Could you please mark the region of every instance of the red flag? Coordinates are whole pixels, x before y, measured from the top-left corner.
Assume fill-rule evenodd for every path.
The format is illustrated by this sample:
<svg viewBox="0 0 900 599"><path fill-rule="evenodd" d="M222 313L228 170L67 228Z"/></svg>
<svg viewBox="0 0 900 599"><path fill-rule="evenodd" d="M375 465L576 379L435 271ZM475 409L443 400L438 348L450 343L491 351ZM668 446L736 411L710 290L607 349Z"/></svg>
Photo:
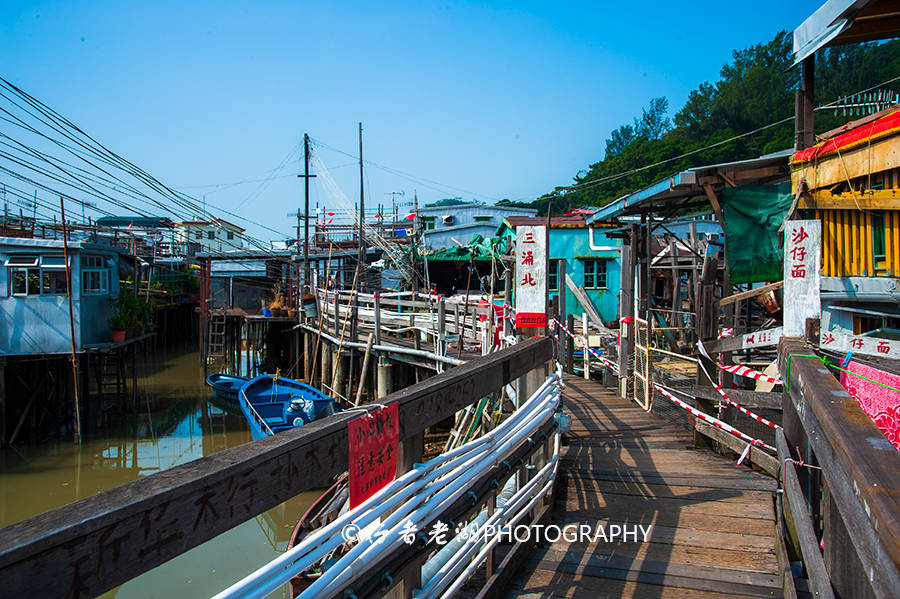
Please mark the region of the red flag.
<svg viewBox="0 0 900 599"><path fill-rule="evenodd" d="M417 215L416 213L412 212L406 216L406 219L411 220L413 220Z"/></svg>

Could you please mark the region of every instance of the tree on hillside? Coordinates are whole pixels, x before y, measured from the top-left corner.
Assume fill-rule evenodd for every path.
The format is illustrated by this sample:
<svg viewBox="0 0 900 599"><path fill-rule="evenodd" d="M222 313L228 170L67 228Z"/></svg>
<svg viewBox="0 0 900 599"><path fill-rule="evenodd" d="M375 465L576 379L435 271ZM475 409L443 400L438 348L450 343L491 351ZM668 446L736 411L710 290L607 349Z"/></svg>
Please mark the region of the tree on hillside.
<svg viewBox="0 0 900 599"><path fill-rule="evenodd" d="M750 158L793 147L794 121L772 125L793 116L795 92L799 78L799 69L792 68L792 40L789 32L781 31L770 41L734 51L731 62L723 66L718 81L702 83L690 93L686 102L670 121L666 115L668 104L665 98L654 98L638 118L613 130L607 139L605 157L575 176L575 185L557 188L535 201L533 205L543 214L552 199L554 212L562 212L577 206L600 206L656 182L674 172L695 166ZM822 104L890 80L900 71L900 39L887 42L834 47L816 53L816 99ZM828 131L858 115L819 109L816 113L816 133Z"/></svg>
<svg viewBox="0 0 900 599"><path fill-rule="evenodd" d="M628 146L639 138L650 140L658 139L666 132L671 129L671 122L667 115L668 101L665 97L659 97L651 100L648 108L643 109L641 119L635 118L633 125L627 124L621 126L611 132L610 137L606 141L606 149L605 154L607 158L620 154Z"/></svg>

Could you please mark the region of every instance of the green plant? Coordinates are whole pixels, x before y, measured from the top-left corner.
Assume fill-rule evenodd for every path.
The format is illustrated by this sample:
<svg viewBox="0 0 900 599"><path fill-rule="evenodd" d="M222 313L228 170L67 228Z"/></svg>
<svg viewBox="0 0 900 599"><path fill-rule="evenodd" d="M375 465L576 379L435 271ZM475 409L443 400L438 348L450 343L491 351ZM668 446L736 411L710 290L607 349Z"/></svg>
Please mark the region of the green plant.
<svg viewBox="0 0 900 599"><path fill-rule="evenodd" d="M126 330L132 327L143 327L149 325L152 320L152 306L147 300L125 291L121 291L117 296L109 298L109 305L115 309L114 313L107 321L112 330Z"/></svg>
<svg viewBox="0 0 900 599"><path fill-rule="evenodd" d="M107 321L111 330L116 331L122 331L126 330L129 326L129 322L126 316L117 312L107 319Z"/></svg>

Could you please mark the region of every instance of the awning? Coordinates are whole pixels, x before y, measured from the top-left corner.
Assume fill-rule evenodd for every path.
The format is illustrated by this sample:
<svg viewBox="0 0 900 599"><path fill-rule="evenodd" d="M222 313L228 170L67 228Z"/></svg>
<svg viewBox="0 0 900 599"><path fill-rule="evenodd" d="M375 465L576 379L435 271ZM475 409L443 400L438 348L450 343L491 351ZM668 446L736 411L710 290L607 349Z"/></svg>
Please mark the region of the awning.
<svg viewBox="0 0 900 599"><path fill-rule="evenodd" d="M794 30L793 39L794 64L795 66L823 47L844 43L854 43L894 37L900 28L900 14L895 0L829 0Z"/></svg>

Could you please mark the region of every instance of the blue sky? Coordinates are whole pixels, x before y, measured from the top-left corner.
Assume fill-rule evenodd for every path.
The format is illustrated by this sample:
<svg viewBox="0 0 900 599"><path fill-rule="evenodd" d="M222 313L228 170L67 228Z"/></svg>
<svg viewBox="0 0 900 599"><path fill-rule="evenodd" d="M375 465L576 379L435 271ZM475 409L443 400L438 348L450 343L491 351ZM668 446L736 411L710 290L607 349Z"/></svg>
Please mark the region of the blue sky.
<svg viewBox="0 0 900 599"><path fill-rule="evenodd" d="M416 177L399 176L369 165L366 169L367 204L391 201L388 192L417 190L421 203L454 196L491 202L504 198L530 200L558 185L569 184L575 174L602 157L608 132L633 118L653 96L667 95L673 113L700 82L714 80L733 49L770 40L779 29L792 30L819 6L822 0L676 3L418 2L255 2L5 2L0 3L0 53L3 76L65 115L114 150L167 183L284 232L287 237L293 224L286 215L302 203L302 181L288 175L301 171L296 150L304 132L334 148L357 154L357 122L363 121L365 158ZM323 147L318 153L348 198L358 198L358 172L348 157ZM226 187L210 185L263 178L290 156L274 180ZM335 204L321 185L313 184L313 202ZM274 237L271 232L251 229L256 235Z"/></svg>

